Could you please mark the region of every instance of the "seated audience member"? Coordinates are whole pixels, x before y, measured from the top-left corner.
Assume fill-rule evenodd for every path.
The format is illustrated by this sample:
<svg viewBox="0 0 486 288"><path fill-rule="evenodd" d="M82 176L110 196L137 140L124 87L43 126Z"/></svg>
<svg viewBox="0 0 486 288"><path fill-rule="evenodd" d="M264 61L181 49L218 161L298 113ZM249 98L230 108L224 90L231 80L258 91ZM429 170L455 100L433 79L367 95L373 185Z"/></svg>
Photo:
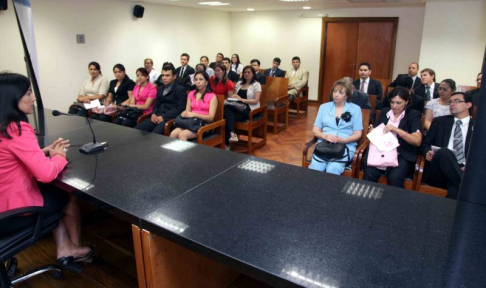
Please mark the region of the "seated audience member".
<svg viewBox="0 0 486 288"><path fill-rule="evenodd" d="M372 71L371 64L367 62L362 62L359 67L359 71L360 79L354 81L353 83L356 89L369 95L377 95L376 110L382 110L383 89L380 81L370 78Z"/></svg>
<svg viewBox="0 0 486 288"><path fill-rule="evenodd" d="M272 68L266 69L264 73L265 76L274 77L285 77L285 75L284 71L279 68L281 61L281 59L277 57L273 59L273 61Z"/></svg>
<svg viewBox="0 0 486 288"><path fill-rule="evenodd" d="M307 86L309 73L306 69L300 68L301 63L299 57L296 56L292 58L292 64L293 68L287 71L285 77L289 79L288 87L288 91L287 93L289 97L289 101L291 102L297 97L301 97L301 95L297 95L299 90Z"/></svg>
<svg viewBox="0 0 486 288"><path fill-rule="evenodd" d="M96 62L91 62L88 66L90 77L84 81L83 85L81 89L78 94L77 101L81 103L89 103L93 100L103 100L107 93L109 87L109 83L107 79L103 77L100 69L100 65ZM70 109L69 114L75 114L86 117L88 116L88 112L81 104Z"/></svg>
<svg viewBox="0 0 486 288"><path fill-rule="evenodd" d="M209 76L210 77L214 75L214 71L213 68L209 67L209 60L207 56L202 56L200 59L200 63L204 64L204 65L206 68L206 72Z"/></svg>
<svg viewBox="0 0 486 288"><path fill-rule="evenodd" d="M163 82L162 81L162 74L160 74L156 81L153 84L153 86L157 89L160 87L164 86ZM183 84L182 77L181 79L177 73L173 75L175 75L176 76L175 83L179 85L184 86ZM162 66L163 68L167 66L173 67L174 69L175 70L176 70L174 65L170 62L164 62Z"/></svg>
<svg viewBox="0 0 486 288"><path fill-rule="evenodd" d="M424 102L423 98L412 91L412 87L413 83L412 78L411 78L407 75L399 75L396 80L397 87L401 87L405 88L409 91L410 95L411 104L410 108L418 111L423 114L424 108ZM389 95L384 94L386 95L385 96L382 102L382 108L386 108L390 107Z"/></svg>
<svg viewBox="0 0 486 288"><path fill-rule="evenodd" d="M342 80L346 81L351 87L352 89L352 94L351 101L352 103L357 105L362 109L372 110L372 107L369 100L369 95L360 91L356 90L354 86L353 85L353 79L349 77L344 77ZM333 101L333 92L332 90L329 96L329 101ZM371 112L370 114L370 119L369 123L372 123L373 116Z"/></svg>
<svg viewBox="0 0 486 288"><path fill-rule="evenodd" d="M256 73L252 66L246 66L243 70L243 80L238 81L231 96L241 102L246 106L244 111L237 109L230 105L225 105L224 113L224 117L226 120L226 126L225 141L227 146L231 143L238 142L238 137L234 130L234 124L238 121L243 121L247 119L251 110L255 109L260 107L260 98L262 90L260 83L256 80Z"/></svg>
<svg viewBox="0 0 486 288"><path fill-rule="evenodd" d="M30 88L30 80L22 75L11 73L0 73L0 205L0 213L20 208L32 206L44 207L48 214L56 212L63 212L64 216L53 231L57 249L57 264L63 268L69 269L76 262L90 262L95 250L80 245L81 227L80 214L76 199L74 196L47 185L39 185L38 182L48 183L56 179L58 175L67 165L66 150L69 146L68 140L59 139L50 145L42 149L40 148L33 128L29 125L27 115L33 114L33 105L36 99ZM0 235L5 235L35 225L36 218L25 215L23 219L16 219L0 229Z"/></svg>
<svg viewBox="0 0 486 288"><path fill-rule="evenodd" d="M257 59L252 59L251 61L251 65L255 71L257 80L260 84L265 84L266 80L266 77L259 71L260 67L260 61Z"/></svg>
<svg viewBox="0 0 486 288"><path fill-rule="evenodd" d="M476 79L477 85L477 89L472 90L465 92L467 94L471 96L472 100L473 106L478 106L479 104L480 94L480 90L482 77L482 73L480 72L477 76L477 81Z"/></svg>
<svg viewBox="0 0 486 288"><path fill-rule="evenodd" d="M238 73L235 72L230 69L231 68L230 63L230 59L226 57L225 57L222 62L225 67L226 67L226 74L228 79L235 83L239 80L239 76Z"/></svg>
<svg viewBox="0 0 486 288"><path fill-rule="evenodd" d="M149 75L148 71L144 68L140 68L136 70L137 80L137 84L134 88L133 92L133 96L130 100L129 107L133 107L138 109L138 110L142 111L142 115L138 115L138 117L128 117L120 116L113 123L129 127L134 127L136 124L139 116L146 115L150 115L152 111L154 104L154 100L157 94L157 90L149 81Z"/></svg>
<svg viewBox="0 0 486 288"><path fill-rule="evenodd" d="M175 74L176 75L181 79L181 82L182 86L185 86L188 79L188 76L194 74L195 72L194 68L188 65L190 58L189 54L185 53L183 53L180 58L180 60L181 66L176 69Z"/></svg>
<svg viewBox="0 0 486 288"><path fill-rule="evenodd" d="M190 91L197 89L195 85L195 78L194 80L195 73L191 75L189 75L190 81L190 85L191 85L189 90L192 90ZM195 72L199 72L200 71L205 72L206 70L206 66L204 64L200 63L195 66ZM189 81L187 84L189 85Z"/></svg>
<svg viewBox="0 0 486 288"><path fill-rule="evenodd" d="M215 66L217 63L221 63L224 57L225 56L221 53L217 53L217 54L215 58L215 62L211 62L208 66L214 70Z"/></svg>
<svg viewBox="0 0 486 288"><path fill-rule="evenodd" d="M433 99L427 102L425 109L425 113L424 130L429 130L433 119L442 116L451 115L449 104L450 97L455 92L456 88L456 83L451 79L445 79L440 83L439 90L439 98Z"/></svg>
<svg viewBox="0 0 486 288"><path fill-rule="evenodd" d="M469 110L472 105L472 100L470 96L462 92L456 92L451 97L449 104L451 115L443 116L435 118L421 146L421 152L425 157L427 161L424 168L423 182L438 187L447 188L447 198L457 199L459 189L465 166L474 123L470 117ZM432 149L432 146L441 147L438 150Z"/></svg>
<svg viewBox="0 0 486 288"><path fill-rule="evenodd" d="M388 86L391 87L395 87L399 86L397 83L398 78L403 75L411 77L413 81L412 85L412 89L416 89L418 87L422 85L420 77L418 75L418 71L419 67L418 63L414 62L412 62L408 67L408 74L399 74L395 80Z"/></svg>
<svg viewBox="0 0 486 288"><path fill-rule="evenodd" d="M153 69L153 60L149 58L148 58L144 60L144 66L147 71L148 71L149 75L149 82L152 84L159 78L160 74L159 72Z"/></svg>
<svg viewBox="0 0 486 288"><path fill-rule="evenodd" d="M415 93L423 98L425 103L426 103L432 99L438 98L439 97L438 88L439 87L438 83L435 83L436 75L435 76L435 71L429 68L428 68L421 70L421 81L422 85L418 87L414 90Z"/></svg>
<svg viewBox="0 0 486 288"><path fill-rule="evenodd" d="M165 124L168 120L175 119L186 107L187 96L186 89L175 82L176 76L174 67L170 65L163 66L162 75L162 81L163 85L158 89L156 101L152 111L151 117L138 124L135 128L141 130L164 135Z"/></svg>
<svg viewBox="0 0 486 288"><path fill-rule="evenodd" d="M376 127L383 123L385 126L383 132L392 132L398 139L400 145L397 149L398 156L398 167L372 167L365 163L365 167L364 180L374 182L378 182L379 176L386 175L387 179L388 185L403 188L406 176L413 170L417 159L417 149L420 145L422 140L421 125L421 113L410 108L411 103L408 89L401 87L396 87L390 92L389 97L391 108L383 108L379 118L373 126Z"/></svg>
<svg viewBox="0 0 486 288"><path fill-rule="evenodd" d="M242 73L243 69L243 65L242 65L238 54L233 54L231 60L231 70L237 73L238 74Z"/></svg>
<svg viewBox="0 0 486 288"><path fill-rule="evenodd" d="M180 114L181 118L197 118L199 121L199 126L201 127L213 121L215 116L218 104L218 100L215 94L211 91L211 87L209 84L209 76L204 72L198 71L194 76L197 89L192 91L188 94L186 107L184 111ZM191 130L180 127L178 127L178 122L176 117L175 127L177 127L171 132L170 137L185 141L189 140L197 137L197 133L199 129Z"/></svg>
<svg viewBox="0 0 486 288"><path fill-rule="evenodd" d="M224 97L230 97L232 94L234 87L234 83L226 77L226 67L222 64L217 63L215 67L215 75L210 77L210 82L211 90L216 94L221 94L226 96Z"/></svg>
<svg viewBox="0 0 486 288"><path fill-rule="evenodd" d="M111 81L109 87L108 91L108 95L104 102L105 107L125 105L126 106L128 105L130 100L133 96L133 90L135 86L135 82L131 80L125 72L125 67L121 64L116 64L113 69L115 79ZM113 121L111 115L107 115L102 113L97 113L94 110L91 118L107 122ZM98 110L102 112L107 110ZM113 113L117 110L114 108Z"/></svg>
<svg viewBox="0 0 486 288"><path fill-rule="evenodd" d="M341 175L343 172L347 163L352 161L357 145L357 141L361 138L363 126L361 110L360 107L352 103L352 89L349 82L342 79L335 82L332 89L333 101L323 104L319 107L318 114L315 121L313 129L313 134L318 139L318 143L325 141L332 143L338 143L346 145L347 149L342 158L337 160L331 159L321 159L314 154L309 169L328 172L332 174Z"/></svg>

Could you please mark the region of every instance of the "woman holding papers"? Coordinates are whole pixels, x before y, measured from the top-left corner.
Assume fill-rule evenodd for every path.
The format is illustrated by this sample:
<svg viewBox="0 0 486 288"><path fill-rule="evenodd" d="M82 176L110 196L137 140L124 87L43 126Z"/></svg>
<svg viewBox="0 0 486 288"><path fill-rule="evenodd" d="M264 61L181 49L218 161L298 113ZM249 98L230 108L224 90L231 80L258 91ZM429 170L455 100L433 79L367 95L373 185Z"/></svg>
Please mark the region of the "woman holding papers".
<svg viewBox="0 0 486 288"><path fill-rule="evenodd" d="M77 102L82 103L89 103L93 100L102 100L106 96L109 87L109 83L107 79L103 77L101 72L99 63L95 62L91 62L88 66L90 77L84 81L83 85L78 93ZM69 114L76 114L80 116L87 116L88 114L87 110L82 107L78 105L70 109Z"/></svg>
<svg viewBox="0 0 486 288"><path fill-rule="evenodd" d="M421 146L422 136L421 113L409 108L412 104L410 94L408 90L402 87L397 87L389 94L390 108L384 108L376 122L374 123L373 127L377 127L384 123L383 133L391 132L398 140L399 146L397 149L398 167L372 167L366 163L365 166L364 180L373 182L377 182L380 176L385 175L387 178L388 185L403 188L406 176L413 170L417 157L417 147Z"/></svg>
<svg viewBox="0 0 486 288"><path fill-rule="evenodd" d="M327 143L344 144L347 148L341 159L322 159L314 154L309 168L314 170L323 171L334 174L339 175L344 171L346 164L352 160L357 146L357 142L361 137L363 126L361 111L360 107L352 103L352 87L350 83L341 79L335 82L332 89L333 100L320 106L313 128L313 134L318 140L318 145L325 140Z"/></svg>
<svg viewBox="0 0 486 288"><path fill-rule="evenodd" d="M256 77L256 72L253 67L248 65L243 70L243 79L237 82L236 87L235 85L233 93L227 101L233 100L237 102L238 107L233 106L232 103L228 102L224 110L224 117L226 121L226 126L225 141L227 147L231 141L231 143L238 142L238 137L234 130L234 125L236 121L243 121L247 119L251 110L255 109L260 107L260 98L262 90L261 86Z"/></svg>

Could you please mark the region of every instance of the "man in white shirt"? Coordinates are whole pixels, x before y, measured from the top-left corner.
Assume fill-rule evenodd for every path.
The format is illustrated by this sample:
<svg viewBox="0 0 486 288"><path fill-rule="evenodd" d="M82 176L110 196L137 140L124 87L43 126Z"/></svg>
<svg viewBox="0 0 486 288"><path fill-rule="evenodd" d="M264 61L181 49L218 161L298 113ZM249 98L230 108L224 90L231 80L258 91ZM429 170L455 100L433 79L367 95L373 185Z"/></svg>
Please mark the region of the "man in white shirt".
<svg viewBox="0 0 486 288"><path fill-rule="evenodd" d="M430 129L424 139L421 146L421 151L427 161L424 170L423 182L427 183L433 186L444 188L448 190L447 198L457 199L458 192L465 167L468 150L473 128L473 121L470 117L469 110L472 106L472 101L471 96L461 92L452 93L449 106L452 115L438 117L433 119Z"/></svg>
<svg viewBox="0 0 486 288"><path fill-rule="evenodd" d="M439 91L438 93L439 84L435 82L436 76L435 71L429 68L425 68L427 69L423 69L420 73L421 81L422 85L413 90L415 93L423 98L425 103L430 100L432 99L439 98Z"/></svg>
<svg viewBox="0 0 486 288"><path fill-rule="evenodd" d="M402 75L407 75L412 78L413 82L412 85L412 89L415 89L422 85L421 80L418 74L419 70L419 65L417 62L413 62L409 64L408 69L408 74L399 74L395 80L388 86L391 87L397 87L397 79Z"/></svg>
<svg viewBox="0 0 486 288"><path fill-rule="evenodd" d="M381 110L382 106L383 92L383 88L380 81L374 79L369 76L372 74L372 69L371 64L367 62L362 62L359 67L359 71L360 79L354 81L353 84L357 90L358 90L369 95L377 95L376 108L377 110Z"/></svg>

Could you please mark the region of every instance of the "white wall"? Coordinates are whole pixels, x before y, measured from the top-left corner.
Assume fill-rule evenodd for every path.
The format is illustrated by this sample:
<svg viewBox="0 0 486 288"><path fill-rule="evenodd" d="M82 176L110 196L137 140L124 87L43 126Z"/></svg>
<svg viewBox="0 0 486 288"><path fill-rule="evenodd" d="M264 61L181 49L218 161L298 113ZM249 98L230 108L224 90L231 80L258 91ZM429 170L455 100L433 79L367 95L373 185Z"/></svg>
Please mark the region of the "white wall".
<svg viewBox="0 0 486 288"><path fill-rule="evenodd" d="M420 65L422 69L428 67L434 69L437 75L437 83L446 78L451 78L455 80L458 85L465 85L476 86L476 75L480 72L485 50L486 40L486 2L480 1L459 1L455 2L428 2L426 5L425 18L420 59Z"/></svg>
<svg viewBox="0 0 486 288"><path fill-rule="evenodd" d="M160 70L163 62L170 61L178 68L180 53L187 52L192 56L190 62L192 66L199 62L199 56L208 55L212 61L217 52L230 53L230 46L228 36L230 32L230 15L226 12L199 10L143 3L145 13L143 19L137 19L132 16L133 6L137 3L132 3L109 0L43 0L41 1L31 1L35 28L39 60L41 93L46 107L65 111L75 99L83 80L89 76L87 66L90 61L96 61L100 63L104 75L109 79L113 79L112 68L116 63L124 64L130 77L134 79L135 70L143 65L143 59L148 58L154 59L154 68ZM0 70L10 70L25 73L22 48L13 10L10 4L9 10L0 14L0 32L2 36L0 62ZM86 44L76 44L76 34L86 34Z"/></svg>
<svg viewBox="0 0 486 288"><path fill-rule="evenodd" d="M291 68L291 58L296 55L300 56L302 63L301 67L308 69L310 73L309 85L310 89L310 99L317 100L320 60L321 40L322 18L298 18L302 14L310 13L306 11L285 11L273 12L240 12L231 14L231 45L232 53L238 53L243 62L247 63L253 58L258 58L262 63L262 68L270 68L273 58L277 56L282 59L281 69L287 70ZM399 17L395 57L393 74L406 73L409 62L418 61L419 58L425 7L402 7L400 8L357 8L333 9L311 12L315 15L321 13L326 14L330 17Z"/></svg>

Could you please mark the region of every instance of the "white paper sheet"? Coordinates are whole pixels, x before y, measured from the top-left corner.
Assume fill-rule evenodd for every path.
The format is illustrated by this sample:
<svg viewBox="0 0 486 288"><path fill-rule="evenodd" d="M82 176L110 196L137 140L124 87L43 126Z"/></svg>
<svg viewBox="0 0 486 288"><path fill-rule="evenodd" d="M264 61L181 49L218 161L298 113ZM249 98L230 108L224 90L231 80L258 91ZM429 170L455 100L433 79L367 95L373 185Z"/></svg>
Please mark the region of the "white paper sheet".
<svg viewBox="0 0 486 288"><path fill-rule="evenodd" d="M375 145L380 152L388 152L400 146L398 140L395 135L394 136L391 132L383 133L383 129L385 128L385 124L380 124L380 125L372 130L367 136L370 141Z"/></svg>
<svg viewBox="0 0 486 288"><path fill-rule="evenodd" d="M101 105L100 101L97 98L96 100L92 100L88 105L88 103L84 103L85 110L86 109L91 109L96 107L100 107Z"/></svg>

